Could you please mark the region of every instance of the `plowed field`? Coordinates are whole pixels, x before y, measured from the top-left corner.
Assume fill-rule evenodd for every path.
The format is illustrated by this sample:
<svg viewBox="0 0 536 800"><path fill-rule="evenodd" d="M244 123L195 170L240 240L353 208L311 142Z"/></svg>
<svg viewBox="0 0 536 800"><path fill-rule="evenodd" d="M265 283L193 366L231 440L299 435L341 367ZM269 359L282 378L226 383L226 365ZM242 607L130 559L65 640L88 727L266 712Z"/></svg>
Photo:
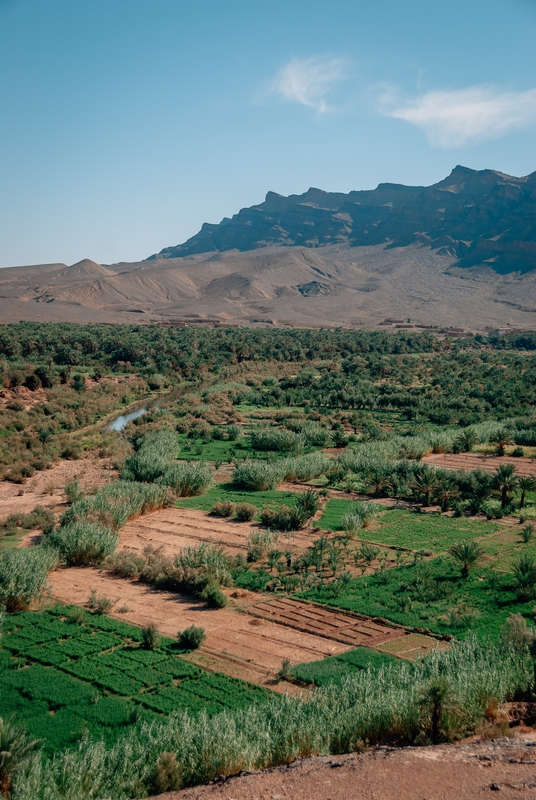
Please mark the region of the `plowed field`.
<svg viewBox="0 0 536 800"><path fill-rule="evenodd" d="M172 556L186 547L197 546L201 543L224 547L235 554L239 552L245 555L247 551L247 540L252 530L257 526L253 523L238 523L231 520L215 517L198 510L170 507L139 518L125 525L121 530L121 548L142 552L146 546L161 547L166 555ZM294 551L302 551L312 544L314 538L309 531L295 533L291 538L285 539L285 547Z"/></svg>
<svg viewBox="0 0 536 800"><path fill-rule="evenodd" d="M443 648L447 646L445 642L438 642L435 638L417 634L411 634L403 628L398 628L366 618L328 609L321 606L292 600L285 598L277 598L260 602L249 608L249 612L298 630L315 634L348 645L353 648L360 646L371 647L404 658L414 658L417 653L437 647Z"/></svg>
<svg viewBox="0 0 536 800"><path fill-rule="evenodd" d="M459 454L433 454L423 457L422 461L430 464L448 469L459 470L470 470L481 469L493 472L502 464L511 464L515 465L517 474L524 475L536 476L536 460L526 458L489 456L475 453L463 453Z"/></svg>

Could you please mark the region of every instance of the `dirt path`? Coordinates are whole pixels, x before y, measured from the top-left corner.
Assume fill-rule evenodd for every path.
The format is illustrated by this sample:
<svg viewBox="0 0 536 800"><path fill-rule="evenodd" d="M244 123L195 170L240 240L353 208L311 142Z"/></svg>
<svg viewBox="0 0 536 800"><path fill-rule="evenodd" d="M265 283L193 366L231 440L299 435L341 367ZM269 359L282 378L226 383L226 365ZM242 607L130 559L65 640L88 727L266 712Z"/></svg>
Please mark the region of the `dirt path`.
<svg viewBox="0 0 536 800"><path fill-rule="evenodd" d="M113 600L114 605L109 615L139 626L153 622L163 634L175 638L178 632L193 624L204 627L207 635L206 643L191 657L197 664L262 685L269 685L285 657L293 664L307 662L342 653L350 649L349 645L240 612L245 610L259 600L259 595L237 590L238 597L230 597L230 605L225 609L210 610L203 604L181 595L152 589L144 584L114 577L92 568L69 568L56 571L50 575L54 599L64 603L85 605L92 590ZM280 684L272 688L289 689L287 685Z"/></svg>
<svg viewBox="0 0 536 800"><path fill-rule="evenodd" d="M506 800L536 798L536 735L526 732L523 739L502 739L464 744L400 749L384 747L359 755L328 756L296 760L287 766L238 776L211 784L159 796L160 800L304 800L468 800L490 799L497 796Z"/></svg>
<svg viewBox="0 0 536 800"><path fill-rule="evenodd" d="M528 458L501 457L471 453L462 453L460 454L432 454L422 458L422 462L447 469L460 470L469 470L482 469L487 471L494 472L500 465L507 464L513 464L516 468L517 475L528 475L536 477L536 460Z"/></svg>

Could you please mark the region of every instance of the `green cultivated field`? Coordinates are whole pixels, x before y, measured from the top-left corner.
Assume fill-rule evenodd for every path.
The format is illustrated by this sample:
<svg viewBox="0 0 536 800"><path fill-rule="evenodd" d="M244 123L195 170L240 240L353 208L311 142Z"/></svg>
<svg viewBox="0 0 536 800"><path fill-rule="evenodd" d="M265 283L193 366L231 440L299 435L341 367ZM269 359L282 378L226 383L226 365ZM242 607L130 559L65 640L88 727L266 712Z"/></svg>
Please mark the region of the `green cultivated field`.
<svg viewBox="0 0 536 800"><path fill-rule="evenodd" d="M196 509L209 512L217 501L229 501L235 503L247 502L259 508L266 506L275 506L283 504L292 505L295 494L279 491L248 491L237 489L235 484L228 482L215 484L206 492L202 495L186 498L182 498L175 504L179 507Z"/></svg>
<svg viewBox="0 0 536 800"><path fill-rule="evenodd" d="M369 668L377 668L393 662L392 657L368 648L359 647L346 653L336 656L325 658L321 660L297 665L291 669L292 677L301 681L319 686L325 686L333 682L340 683L344 677Z"/></svg>
<svg viewBox="0 0 536 800"><path fill-rule="evenodd" d="M360 538L373 541L388 546L398 546L416 550L428 549L436 553L445 552L454 542L466 539L473 539L493 533L499 528L496 524L485 521L467 519L463 517L455 518L436 514L420 513L403 509L386 508L377 522L371 527L360 532ZM350 501L335 499L329 499L320 523L325 530L342 531L341 517L351 509L352 505Z"/></svg>
<svg viewBox="0 0 536 800"><path fill-rule="evenodd" d="M32 736L44 740L45 752L49 754L76 743L85 732L110 744L128 728L139 722L159 719L176 709L195 715L202 710L213 716L224 709L240 708L267 698L267 691L219 674L209 673L191 664L177 652L172 641L163 639L161 648L153 651L140 647L141 631L136 627L102 616L88 616L82 625L66 620L67 608L55 608L45 612L20 612L6 617L0 648L0 708L2 714L15 714L17 719L24 722Z"/></svg>

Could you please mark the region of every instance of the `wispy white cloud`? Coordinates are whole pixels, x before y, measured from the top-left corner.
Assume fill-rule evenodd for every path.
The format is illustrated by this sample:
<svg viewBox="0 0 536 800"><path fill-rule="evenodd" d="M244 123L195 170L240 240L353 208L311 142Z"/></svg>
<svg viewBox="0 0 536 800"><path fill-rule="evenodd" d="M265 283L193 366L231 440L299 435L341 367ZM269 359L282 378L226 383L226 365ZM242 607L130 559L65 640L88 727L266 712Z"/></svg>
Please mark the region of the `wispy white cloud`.
<svg viewBox="0 0 536 800"><path fill-rule="evenodd" d="M287 100L299 103L322 113L330 110L325 99L330 90L341 80L345 77L347 63L343 58L325 57L294 58L281 68L271 83L268 88L269 93L279 95Z"/></svg>
<svg viewBox="0 0 536 800"><path fill-rule="evenodd" d="M520 92L501 92L491 86L475 86L460 90L440 90L430 91L415 98L402 105L395 104L392 93L387 93L381 98L380 111L387 116L404 120L422 129L433 146L445 149L479 143L487 139L499 138L511 130L526 127L536 122L536 89Z"/></svg>

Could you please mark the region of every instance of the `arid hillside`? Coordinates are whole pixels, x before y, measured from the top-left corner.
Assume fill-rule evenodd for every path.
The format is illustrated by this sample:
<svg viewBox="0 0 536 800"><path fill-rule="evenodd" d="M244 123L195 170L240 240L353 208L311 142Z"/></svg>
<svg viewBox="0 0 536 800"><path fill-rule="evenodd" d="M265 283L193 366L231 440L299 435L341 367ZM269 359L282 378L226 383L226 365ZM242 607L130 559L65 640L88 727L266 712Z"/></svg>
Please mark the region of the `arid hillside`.
<svg viewBox="0 0 536 800"><path fill-rule="evenodd" d="M393 325L415 325L483 331L495 328L536 329L536 173L519 179L491 170L477 171L457 166L446 179L428 188L381 184L374 190L342 194L310 189L305 194L286 197L269 192L264 202L214 224L204 224L200 232L183 244L168 248L144 261L103 266L87 259L72 266L51 264L0 270L0 320L8 323L21 320L91 322L219 322L225 324L265 324L299 326L350 326L372 328L391 318Z"/></svg>
<svg viewBox="0 0 536 800"><path fill-rule="evenodd" d="M415 243L401 247L330 245L319 248L272 246L244 252L238 250L103 266L87 260L73 266L53 264L0 270L0 317L1 321L149 322L218 320L222 323L316 326L353 326L371 328L391 317L395 324L414 324L482 331L490 327L536 329L536 272L499 274L489 266L458 268L455 256L432 249L429 244Z"/></svg>

